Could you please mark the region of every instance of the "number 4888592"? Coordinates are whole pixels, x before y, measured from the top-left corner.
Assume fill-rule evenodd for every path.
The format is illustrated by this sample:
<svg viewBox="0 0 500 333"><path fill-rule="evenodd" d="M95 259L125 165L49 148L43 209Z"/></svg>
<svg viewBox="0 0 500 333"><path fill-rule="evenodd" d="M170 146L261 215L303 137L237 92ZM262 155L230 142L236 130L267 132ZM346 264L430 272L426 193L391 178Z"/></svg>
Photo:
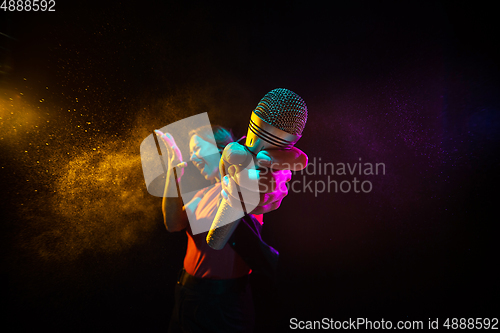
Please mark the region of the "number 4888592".
<svg viewBox="0 0 500 333"><path fill-rule="evenodd" d="M55 0L4 0L1 5L0 9L6 11L17 11L19 12L24 11L28 12L29 11L55 11Z"/></svg>

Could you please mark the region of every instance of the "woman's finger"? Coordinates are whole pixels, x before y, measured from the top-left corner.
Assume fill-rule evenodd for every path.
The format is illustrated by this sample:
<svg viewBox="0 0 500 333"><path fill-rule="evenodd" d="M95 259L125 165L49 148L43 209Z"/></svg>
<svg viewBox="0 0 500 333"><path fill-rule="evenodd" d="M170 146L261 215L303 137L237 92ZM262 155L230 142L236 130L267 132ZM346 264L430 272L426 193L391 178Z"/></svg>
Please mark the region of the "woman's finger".
<svg viewBox="0 0 500 333"><path fill-rule="evenodd" d="M274 170L265 168L256 170L254 169L247 169L237 166L232 166L228 169L228 173L241 188L245 188L252 191L263 193L270 193L275 191L279 186L286 185L285 183L291 180L291 170ZM256 181L258 182L256 186Z"/></svg>
<svg viewBox="0 0 500 333"><path fill-rule="evenodd" d="M261 170L252 169L248 169L238 165L231 165L228 169L228 173L231 177L240 187L245 188L251 191L256 192L268 192L266 188L262 187L259 181L260 175Z"/></svg>
<svg viewBox="0 0 500 333"><path fill-rule="evenodd" d="M222 188L224 192L232 198L231 202L240 201L241 203L242 199L245 206L246 210L252 210L255 206L259 205L262 200L264 200L264 194L258 193L260 192L250 191L242 187L238 187L234 180L228 175L222 178ZM242 198L240 200L240 193Z"/></svg>
<svg viewBox="0 0 500 333"><path fill-rule="evenodd" d="M240 194L246 207L247 211L254 209L255 206L267 205L274 201L281 200L288 194L288 189L285 183L281 182L274 192L267 193L261 192L261 193L250 191L242 187L238 187L233 179L229 176L225 176L222 180L222 188L225 192L227 194L233 198L233 200L241 201Z"/></svg>
<svg viewBox="0 0 500 333"><path fill-rule="evenodd" d="M245 166L251 161L252 155L244 146L236 142L230 142L225 148L222 153L222 158L227 165L241 165Z"/></svg>

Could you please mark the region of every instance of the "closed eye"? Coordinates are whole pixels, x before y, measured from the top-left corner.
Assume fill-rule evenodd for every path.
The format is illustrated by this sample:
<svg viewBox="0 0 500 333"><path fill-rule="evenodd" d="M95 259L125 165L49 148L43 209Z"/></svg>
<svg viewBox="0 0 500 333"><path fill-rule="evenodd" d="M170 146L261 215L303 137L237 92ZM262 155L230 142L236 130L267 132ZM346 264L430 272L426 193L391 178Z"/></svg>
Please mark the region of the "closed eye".
<svg viewBox="0 0 500 333"><path fill-rule="evenodd" d="M196 153L199 149L199 147L195 147L194 150ZM193 151L190 150L190 156L194 155L193 154Z"/></svg>

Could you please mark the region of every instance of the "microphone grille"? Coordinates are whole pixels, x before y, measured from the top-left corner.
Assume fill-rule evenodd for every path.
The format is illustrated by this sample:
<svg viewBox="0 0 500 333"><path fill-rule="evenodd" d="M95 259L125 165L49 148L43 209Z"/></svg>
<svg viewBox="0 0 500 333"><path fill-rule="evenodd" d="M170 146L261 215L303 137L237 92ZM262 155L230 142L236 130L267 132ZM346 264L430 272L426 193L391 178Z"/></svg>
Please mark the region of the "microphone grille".
<svg viewBox="0 0 500 333"><path fill-rule="evenodd" d="M267 93L261 100L254 111L262 120L275 127L288 133L295 135L301 135L307 120L307 108L306 104L301 97L292 91L284 88L277 88Z"/></svg>

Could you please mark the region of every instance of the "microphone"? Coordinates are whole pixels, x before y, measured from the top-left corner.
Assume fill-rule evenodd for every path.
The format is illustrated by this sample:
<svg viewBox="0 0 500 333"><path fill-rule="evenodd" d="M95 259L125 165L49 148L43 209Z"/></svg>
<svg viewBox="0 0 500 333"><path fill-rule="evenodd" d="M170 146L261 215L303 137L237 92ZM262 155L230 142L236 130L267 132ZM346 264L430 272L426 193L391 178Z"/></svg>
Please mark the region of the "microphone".
<svg viewBox="0 0 500 333"><path fill-rule="evenodd" d="M267 93L260 101L255 109L252 113L247 133L246 142L246 149L256 156L261 150L270 149L290 149L300 139L307 120L307 106L301 97L288 89L278 88ZM225 199L222 199L215 217L207 236L206 240L209 246L214 249L219 250L223 248L237 226L243 214L242 210L231 207Z"/></svg>

